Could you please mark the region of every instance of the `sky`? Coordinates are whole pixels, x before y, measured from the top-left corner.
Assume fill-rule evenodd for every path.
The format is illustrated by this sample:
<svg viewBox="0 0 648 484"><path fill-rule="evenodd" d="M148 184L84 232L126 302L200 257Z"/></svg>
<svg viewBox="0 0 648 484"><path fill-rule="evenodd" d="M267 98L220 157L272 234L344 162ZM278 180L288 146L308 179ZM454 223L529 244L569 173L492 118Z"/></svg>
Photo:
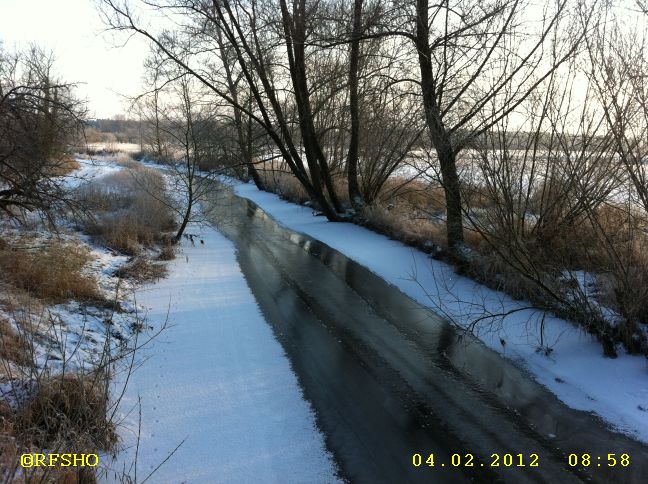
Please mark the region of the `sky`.
<svg viewBox="0 0 648 484"><path fill-rule="evenodd" d="M0 0L0 39L7 50L26 47L33 43L55 54L55 71L66 81L79 83L77 93L80 98L88 101L89 117L108 118L127 113L128 103L123 97L136 95L140 92L143 73L143 62L149 48L143 38L132 37L123 48L124 37L115 38L110 32L106 32L94 0Z"/></svg>

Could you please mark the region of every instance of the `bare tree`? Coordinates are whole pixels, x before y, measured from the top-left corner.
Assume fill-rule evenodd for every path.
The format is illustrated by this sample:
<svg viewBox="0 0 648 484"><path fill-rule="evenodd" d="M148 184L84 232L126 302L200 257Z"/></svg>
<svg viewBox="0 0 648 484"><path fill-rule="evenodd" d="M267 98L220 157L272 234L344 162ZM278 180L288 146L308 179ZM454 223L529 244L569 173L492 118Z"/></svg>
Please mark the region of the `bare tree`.
<svg viewBox="0 0 648 484"><path fill-rule="evenodd" d="M620 18L613 10L609 10L606 23L602 23L597 35L587 39L587 43L590 60L589 78L597 88L599 101L604 110L606 122L613 137L616 154L625 168L630 184L629 190L633 192L644 211L648 214L648 170L644 167L648 154L648 61L645 56L646 44L648 40L648 28L645 15L634 25L628 23L629 19Z"/></svg>
<svg viewBox="0 0 648 484"><path fill-rule="evenodd" d="M11 217L18 217L21 212L38 212L49 217L54 209L70 204L61 178L69 169L69 145L81 131L84 112L83 104L74 97L73 85L58 80L53 73L53 58L40 49L33 47L25 53L12 53L0 49L0 211Z"/></svg>
<svg viewBox="0 0 648 484"><path fill-rule="evenodd" d="M588 29L587 21L576 33L568 31L574 24L568 25L571 2L562 0L538 13L536 21L525 20L525 12L534 7L519 0L497 0L489 2L464 2L458 5L443 2L432 4L427 0L417 0L415 10L415 33L412 37L418 55L421 91L430 141L436 152L446 199L447 221L447 245L457 257L464 242L461 185L457 163L458 156L476 137L509 116L554 70L573 56ZM560 54L548 57L551 52Z"/></svg>
<svg viewBox="0 0 648 484"><path fill-rule="evenodd" d="M174 240L179 241L191 221L202 221L204 213L198 213L195 209L205 198L207 194L215 190L214 180L221 172L219 159L223 154L219 133L220 127L211 104L204 99L204 95L189 75L178 75L176 71L162 72L159 64L151 62L149 72L154 89L136 98L135 103L141 117L149 128L155 133L154 139L158 140L164 147L164 155L161 161L167 163L171 175L167 180L171 185L171 192L175 195L171 203L161 200L176 213L180 221ZM154 149L153 156L158 153ZM161 79L165 81L158 84Z"/></svg>
<svg viewBox="0 0 648 484"><path fill-rule="evenodd" d="M255 178L255 164L280 158L325 215L332 220L345 219L345 209L336 190L334 179L345 174L353 203L360 201L366 193L374 192L403 157L401 150L383 149L385 160L381 176L362 177L363 162L362 143L367 129L360 122L371 117L378 124L378 116L366 116L377 107L363 104L362 91L378 87L385 96L377 96L380 115L391 117L398 110L387 107L386 98L392 107L399 103L403 93L397 93L395 77L396 62L389 50L393 42L381 46L380 37L372 34L384 9L384 2L374 1L363 8L364 2L355 3L352 15L343 2L331 1L309 3L304 0L274 3L264 0L234 1L203 3L176 1L146 3L169 15L178 15L180 28L173 32L156 33L140 26L130 4L111 0L103 0L106 21L113 29L136 32L146 37L169 59L198 79L232 109L241 157L247 160L251 176ZM253 158L247 152L245 126L250 127L250 120L258 125L275 147L270 153ZM369 39L375 41L363 51L363 43ZM360 189L362 185L372 184L371 189ZM410 141L401 139L405 146L411 145ZM385 138L395 141L400 135ZM375 167L375 159L368 165Z"/></svg>

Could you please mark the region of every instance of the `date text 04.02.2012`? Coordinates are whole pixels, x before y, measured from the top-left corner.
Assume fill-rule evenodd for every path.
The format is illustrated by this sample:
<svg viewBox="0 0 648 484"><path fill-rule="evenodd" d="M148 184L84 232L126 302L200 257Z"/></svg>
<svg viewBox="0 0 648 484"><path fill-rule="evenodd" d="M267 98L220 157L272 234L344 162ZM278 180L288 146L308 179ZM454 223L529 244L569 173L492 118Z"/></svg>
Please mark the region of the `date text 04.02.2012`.
<svg viewBox="0 0 648 484"><path fill-rule="evenodd" d="M496 454L498 453L491 454L490 458L482 461L475 459L474 455L469 453L465 454L452 454L449 462L436 461L434 454L421 454L417 453L412 455L412 465L415 467L425 466L432 467L525 467L539 467L539 458L538 454Z"/></svg>

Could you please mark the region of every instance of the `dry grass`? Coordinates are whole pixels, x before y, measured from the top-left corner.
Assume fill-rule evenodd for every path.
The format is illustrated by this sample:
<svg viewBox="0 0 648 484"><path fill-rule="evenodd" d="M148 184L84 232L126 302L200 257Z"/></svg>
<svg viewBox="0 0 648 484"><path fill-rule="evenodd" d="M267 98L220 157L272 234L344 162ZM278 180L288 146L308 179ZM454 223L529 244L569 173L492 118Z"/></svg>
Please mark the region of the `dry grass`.
<svg viewBox="0 0 648 484"><path fill-rule="evenodd" d="M162 247L162 248L158 257L158 260L165 261L167 261L175 259L176 255L175 250L175 246L165 241L165 243Z"/></svg>
<svg viewBox="0 0 648 484"><path fill-rule="evenodd" d="M88 467L45 467L23 470L18 467L18 456L24 452L37 453L94 453L110 449L116 442L115 426L106 418L108 399L104 376L95 374L69 374L47 378L38 378L25 403L14 410L4 402L0 402L0 472L5 477L3 482L76 483L97 483L96 468Z"/></svg>
<svg viewBox="0 0 648 484"><path fill-rule="evenodd" d="M120 152L115 159L116 163L124 167L133 170L138 170L141 166L129 153Z"/></svg>
<svg viewBox="0 0 648 484"><path fill-rule="evenodd" d="M31 356L30 345L24 335L18 334L7 320L0 318L0 359L3 367L10 363L24 367L31 367L33 363Z"/></svg>
<svg viewBox="0 0 648 484"><path fill-rule="evenodd" d="M17 435L28 436L31 443L41 448L59 448L68 451L88 452L89 449L107 449L117 441L113 425L107 421L108 396L105 386L105 376L95 374L68 374L38 381L35 390L25 405L17 411L15 425Z"/></svg>
<svg viewBox="0 0 648 484"><path fill-rule="evenodd" d="M115 273L116 276L123 278L131 279L140 282L145 282L156 281L166 276L168 271L165 265L151 261L148 257L139 256L134 258L128 263L119 268Z"/></svg>
<svg viewBox="0 0 648 484"><path fill-rule="evenodd" d="M430 213L443 213L445 210L445 198L443 190L441 186L435 186L416 180L409 180L399 177L389 178L383 186L378 196L378 201L384 204L396 204L406 205L418 210L424 210Z"/></svg>
<svg viewBox="0 0 648 484"><path fill-rule="evenodd" d="M5 247L0 250L0 277L6 281L38 297L55 302L59 302L72 298L83 300L92 300L100 298L98 288L95 279L83 273L83 269L91 259L89 251L75 244L53 239L47 246L30 249Z"/></svg>
<svg viewBox="0 0 648 484"><path fill-rule="evenodd" d="M92 215L82 219L82 224L87 232L99 238L104 245L131 255L138 255L144 247L150 247L163 240L165 231L174 230L175 222L169 201L165 197L165 188L162 176L155 170L147 169L137 165L137 168L124 170L92 182L81 189L79 195L80 200L90 211Z"/></svg>
<svg viewBox="0 0 648 484"><path fill-rule="evenodd" d="M80 167L79 163L75 159L71 157L66 157L61 160L52 163L48 171L53 176L64 176L69 174L79 169Z"/></svg>
<svg viewBox="0 0 648 484"><path fill-rule="evenodd" d="M76 372L71 369L55 375L37 368L32 360L32 349L47 336L40 325L47 324L45 307L70 299L96 302L102 299L96 280L86 273L92 255L83 245L52 238L5 235L0 241L0 304L7 314L13 314L18 330L6 319L0 318L0 376L4 382L13 381L23 389L26 396L15 408L0 399L0 479L4 482L93 483L97 481L95 469L67 467L37 468L27 471L18 466L17 457L22 453L94 453L111 450L116 441L115 427L108 414L108 374L102 370L91 372ZM163 229L175 227L172 213L164 202L157 199L164 190L163 178L155 171L132 167L134 162L125 156L119 163L130 168L114 175L83 192L87 206L95 210L95 216L83 220L107 245L137 252L142 246L163 240ZM146 280L162 278L166 270L163 265L142 257L136 257L123 270L123 276ZM96 368L105 368L120 357L106 347ZM163 246L160 258L167 260L174 256L173 247Z"/></svg>
<svg viewBox="0 0 648 484"><path fill-rule="evenodd" d="M431 251L435 246L442 246L445 242L445 228L443 224L436 223L422 216L417 217L407 210L403 210L403 206L388 208L378 204L374 204L364 208L362 214L367 221L369 226L387 235L392 238L420 248L425 251Z"/></svg>
<svg viewBox="0 0 648 484"><path fill-rule="evenodd" d="M295 176L284 171L272 171L260 168L259 174L265 186L268 189L283 198L294 203L303 204L311 199L307 192Z"/></svg>

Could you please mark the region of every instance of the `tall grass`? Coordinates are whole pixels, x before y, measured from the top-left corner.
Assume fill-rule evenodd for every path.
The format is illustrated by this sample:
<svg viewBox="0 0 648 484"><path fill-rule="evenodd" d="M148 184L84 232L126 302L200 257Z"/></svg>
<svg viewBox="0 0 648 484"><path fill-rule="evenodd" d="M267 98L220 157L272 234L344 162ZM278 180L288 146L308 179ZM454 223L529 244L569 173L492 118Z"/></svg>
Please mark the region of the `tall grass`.
<svg viewBox="0 0 648 484"><path fill-rule="evenodd" d="M164 178L157 171L128 163L129 168L93 181L79 188L78 197L87 209L86 215L80 219L84 230L91 235L95 236L107 247L132 255L137 255L145 248L153 245L163 240L163 232L173 230L175 223L170 201L165 194Z"/></svg>
<svg viewBox="0 0 648 484"><path fill-rule="evenodd" d="M91 258L88 250L73 243L52 239L47 246L28 248L13 248L9 246L0 249L0 279L28 292L37 297L54 302L60 302L68 299L89 300L95 300L100 298L96 280L84 273L83 269L90 262Z"/></svg>

